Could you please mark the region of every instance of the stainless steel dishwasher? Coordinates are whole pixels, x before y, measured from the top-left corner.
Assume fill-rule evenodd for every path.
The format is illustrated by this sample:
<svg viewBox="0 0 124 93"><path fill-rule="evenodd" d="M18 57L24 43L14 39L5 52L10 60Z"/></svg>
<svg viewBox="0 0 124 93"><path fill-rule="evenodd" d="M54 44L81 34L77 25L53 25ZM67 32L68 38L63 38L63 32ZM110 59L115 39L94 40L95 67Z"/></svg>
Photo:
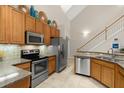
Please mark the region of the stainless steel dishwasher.
<svg viewBox="0 0 124 93"><path fill-rule="evenodd" d="M88 57L75 57L76 73L78 74L82 74L83 75L90 76L90 58Z"/></svg>

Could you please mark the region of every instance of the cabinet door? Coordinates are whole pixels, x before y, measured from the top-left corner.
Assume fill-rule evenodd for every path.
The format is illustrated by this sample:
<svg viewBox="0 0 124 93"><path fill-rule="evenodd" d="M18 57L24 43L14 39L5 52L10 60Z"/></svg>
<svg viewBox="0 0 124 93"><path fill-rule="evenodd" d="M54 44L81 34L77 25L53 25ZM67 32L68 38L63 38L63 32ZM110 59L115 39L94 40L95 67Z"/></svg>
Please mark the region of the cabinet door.
<svg viewBox="0 0 124 93"><path fill-rule="evenodd" d="M101 65L96 63L95 60L92 60L91 63L91 77L92 77L98 80L99 82L101 79Z"/></svg>
<svg viewBox="0 0 124 93"><path fill-rule="evenodd" d="M50 45L50 28L47 24L43 23L43 27L44 35L44 42L46 45Z"/></svg>
<svg viewBox="0 0 124 93"><path fill-rule="evenodd" d="M24 78L15 82L10 84L5 87L7 88L29 88L30 86L30 76L28 76Z"/></svg>
<svg viewBox="0 0 124 93"><path fill-rule="evenodd" d="M56 30L56 37L60 37L60 31L58 30Z"/></svg>
<svg viewBox="0 0 124 93"><path fill-rule="evenodd" d="M56 31L55 27L51 27L50 30L51 37L56 37Z"/></svg>
<svg viewBox="0 0 124 93"><path fill-rule="evenodd" d="M25 21L24 18L25 17L24 13L17 11L13 9L12 14L13 18L12 16L12 41L10 42L20 44L24 44L24 29L25 31L24 25L25 27L24 22Z"/></svg>
<svg viewBox="0 0 124 93"><path fill-rule="evenodd" d="M120 68L122 67L117 66L116 70L117 68L116 74L115 87L118 88L124 88L124 69Z"/></svg>
<svg viewBox="0 0 124 93"><path fill-rule="evenodd" d="M8 6L1 5L0 8L0 43L10 43L11 37L12 25L11 20L12 22L12 11L11 13L12 9L12 8Z"/></svg>
<svg viewBox="0 0 124 93"><path fill-rule="evenodd" d="M26 15L26 31L36 32L35 31L35 19L31 16L27 14Z"/></svg>
<svg viewBox="0 0 124 93"><path fill-rule="evenodd" d="M49 57L48 70L49 75L55 72L56 68L56 57Z"/></svg>
<svg viewBox="0 0 124 93"><path fill-rule="evenodd" d="M104 66L102 66L101 78L101 82L107 86L112 88L113 86L114 88L114 69Z"/></svg>
<svg viewBox="0 0 124 93"><path fill-rule="evenodd" d="M36 32L40 34L44 34L43 31L43 25L42 21L38 20L36 20Z"/></svg>

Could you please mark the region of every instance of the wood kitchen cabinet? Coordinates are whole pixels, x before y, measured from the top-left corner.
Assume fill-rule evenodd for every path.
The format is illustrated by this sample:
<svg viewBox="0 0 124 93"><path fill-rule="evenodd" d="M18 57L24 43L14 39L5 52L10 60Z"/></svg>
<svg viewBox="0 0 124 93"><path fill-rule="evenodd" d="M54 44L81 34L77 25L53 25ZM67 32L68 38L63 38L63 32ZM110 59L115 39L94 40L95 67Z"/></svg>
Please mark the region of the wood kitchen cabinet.
<svg viewBox="0 0 124 93"><path fill-rule="evenodd" d="M48 59L48 74L50 75L55 72L56 68L56 57L54 56L50 57Z"/></svg>
<svg viewBox="0 0 124 93"><path fill-rule="evenodd" d="M98 80L99 81L101 81L101 64L98 63L98 60L92 59L91 60L91 77L92 77Z"/></svg>
<svg viewBox="0 0 124 93"><path fill-rule="evenodd" d="M25 30L28 31L35 32L35 18L34 18L31 16L27 14L26 13L25 26Z"/></svg>
<svg viewBox="0 0 124 93"><path fill-rule="evenodd" d="M118 88L124 88L124 68L122 68L118 65L116 65L116 73L115 78L116 76L115 80L116 78L115 83L115 87Z"/></svg>
<svg viewBox="0 0 124 93"><path fill-rule="evenodd" d="M54 27L50 27L50 31L51 37L56 37L56 28Z"/></svg>
<svg viewBox="0 0 124 93"><path fill-rule="evenodd" d="M24 19L24 13L20 12L9 6L0 6L0 43L9 43L20 44L24 44L24 25L25 27L24 21L25 17Z"/></svg>
<svg viewBox="0 0 124 93"><path fill-rule="evenodd" d="M57 28L56 33L56 37L60 37L60 32Z"/></svg>
<svg viewBox="0 0 124 93"><path fill-rule="evenodd" d="M10 84L4 87L9 88L29 88L30 86L30 76L28 76L24 78L15 82Z"/></svg>
<svg viewBox="0 0 124 93"><path fill-rule="evenodd" d="M92 77L99 81L105 85L112 88L113 86L114 88L115 81L114 83L115 79L115 64L108 62L100 60L95 59L91 59L91 77Z"/></svg>
<svg viewBox="0 0 124 93"><path fill-rule="evenodd" d="M114 69L104 66L102 66L101 78L101 82L107 86L113 88L114 88L114 79L115 81L114 76Z"/></svg>
<svg viewBox="0 0 124 93"><path fill-rule="evenodd" d="M51 38L52 37L60 37L60 31L56 28L54 27L50 27Z"/></svg>
<svg viewBox="0 0 124 93"><path fill-rule="evenodd" d="M0 8L0 43L10 43L11 37L12 25L11 21L12 23L12 8L8 6L4 5L1 5Z"/></svg>
<svg viewBox="0 0 124 93"><path fill-rule="evenodd" d="M49 24L43 23L43 27L44 37L44 42L46 45L50 45L50 27L47 25Z"/></svg>
<svg viewBox="0 0 124 93"><path fill-rule="evenodd" d="M16 67L21 68L25 70L30 71L31 67L31 63L29 61L28 63L24 63L15 65Z"/></svg>
<svg viewBox="0 0 124 93"><path fill-rule="evenodd" d="M24 36L25 28L25 23L24 25L25 21L25 14L23 12L15 10L14 8L12 11L12 34L11 38L12 36L11 43L18 44L24 44L24 38L25 34Z"/></svg>
<svg viewBox="0 0 124 93"><path fill-rule="evenodd" d="M36 20L36 33L42 34L43 35L44 34L43 29L43 22L40 20Z"/></svg>
<svg viewBox="0 0 124 93"><path fill-rule="evenodd" d="M114 86L115 75L114 77L115 73L115 64L111 63L112 62L101 61L102 65L102 69L101 72L102 70L101 75L101 82L107 86L113 88Z"/></svg>

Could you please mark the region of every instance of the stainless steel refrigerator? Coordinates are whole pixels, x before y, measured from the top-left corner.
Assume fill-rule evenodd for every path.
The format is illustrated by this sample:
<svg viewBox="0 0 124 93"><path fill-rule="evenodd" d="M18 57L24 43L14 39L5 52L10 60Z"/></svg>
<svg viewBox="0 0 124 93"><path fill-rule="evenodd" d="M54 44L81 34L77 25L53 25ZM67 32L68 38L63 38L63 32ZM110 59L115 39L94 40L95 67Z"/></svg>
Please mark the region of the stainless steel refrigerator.
<svg viewBox="0 0 124 93"><path fill-rule="evenodd" d="M68 48L68 38L64 39L61 37L57 38L52 38L51 43L54 47L54 51L56 55L57 59L56 60L56 72L60 72L61 71L65 68L66 68L67 64L67 60Z"/></svg>

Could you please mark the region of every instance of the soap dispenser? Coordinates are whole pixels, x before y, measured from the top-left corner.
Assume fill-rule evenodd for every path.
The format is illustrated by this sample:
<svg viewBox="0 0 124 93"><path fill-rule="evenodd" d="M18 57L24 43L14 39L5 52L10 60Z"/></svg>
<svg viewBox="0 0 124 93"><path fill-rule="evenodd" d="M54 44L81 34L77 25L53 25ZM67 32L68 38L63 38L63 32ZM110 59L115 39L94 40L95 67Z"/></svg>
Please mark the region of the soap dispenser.
<svg viewBox="0 0 124 93"><path fill-rule="evenodd" d="M119 45L118 38L115 38L112 44L113 53L119 53Z"/></svg>

